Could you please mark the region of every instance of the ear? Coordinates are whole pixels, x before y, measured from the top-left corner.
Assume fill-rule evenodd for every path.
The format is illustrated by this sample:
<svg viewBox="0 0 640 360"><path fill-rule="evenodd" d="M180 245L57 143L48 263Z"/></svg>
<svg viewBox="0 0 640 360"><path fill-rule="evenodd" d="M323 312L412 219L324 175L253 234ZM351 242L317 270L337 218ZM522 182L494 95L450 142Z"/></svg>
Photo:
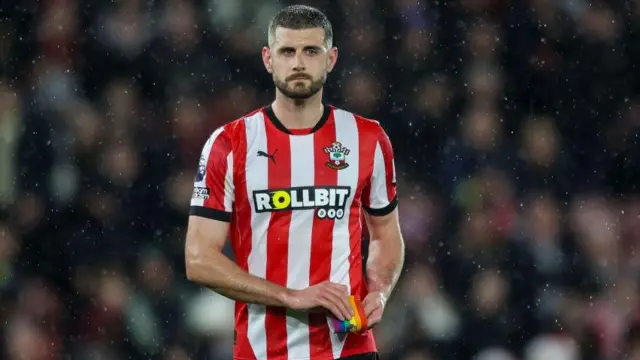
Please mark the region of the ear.
<svg viewBox="0 0 640 360"><path fill-rule="evenodd" d="M272 67L272 63L271 65L272 60L269 47L265 46L262 49L262 57L263 63L268 73L273 73Z"/></svg>
<svg viewBox="0 0 640 360"><path fill-rule="evenodd" d="M336 47L332 47L334 48L329 49L328 53L327 64L327 72L331 72L335 66L338 58L338 50Z"/></svg>

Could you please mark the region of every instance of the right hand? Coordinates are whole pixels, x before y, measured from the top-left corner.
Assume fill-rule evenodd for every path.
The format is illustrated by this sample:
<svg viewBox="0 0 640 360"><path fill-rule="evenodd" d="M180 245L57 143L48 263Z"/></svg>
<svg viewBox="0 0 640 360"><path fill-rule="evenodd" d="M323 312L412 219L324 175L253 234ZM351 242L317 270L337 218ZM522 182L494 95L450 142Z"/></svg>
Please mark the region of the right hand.
<svg viewBox="0 0 640 360"><path fill-rule="evenodd" d="M354 316L352 307L349 301L349 295L347 286L341 284L333 283L329 281L325 281L301 290L293 290L287 302L287 307L293 310L300 311L314 311L319 308L323 308L331 312L338 320L349 320Z"/></svg>

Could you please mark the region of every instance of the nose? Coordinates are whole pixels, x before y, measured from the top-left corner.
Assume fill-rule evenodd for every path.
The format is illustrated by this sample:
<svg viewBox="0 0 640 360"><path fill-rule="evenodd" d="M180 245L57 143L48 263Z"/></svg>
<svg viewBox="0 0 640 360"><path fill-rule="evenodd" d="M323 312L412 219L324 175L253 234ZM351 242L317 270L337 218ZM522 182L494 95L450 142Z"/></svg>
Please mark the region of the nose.
<svg viewBox="0 0 640 360"><path fill-rule="evenodd" d="M297 55L296 53L295 60L293 70L296 71L303 71L306 69L303 58L303 54L302 53L298 53Z"/></svg>

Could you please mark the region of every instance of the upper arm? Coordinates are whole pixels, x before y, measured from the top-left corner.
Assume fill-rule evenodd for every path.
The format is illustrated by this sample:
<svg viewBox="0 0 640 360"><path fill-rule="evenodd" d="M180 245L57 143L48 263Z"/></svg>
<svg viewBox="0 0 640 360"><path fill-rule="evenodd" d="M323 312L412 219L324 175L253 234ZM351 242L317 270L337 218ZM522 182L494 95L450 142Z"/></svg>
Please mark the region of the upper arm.
<svg viewBox="0 0 640 360"><path fill-rule="evenodd" d="M397 208L396 181L396 177L393 150L391 143L387 135L381 127L378 127L378 131L373 158L373 169L371 175L363 193L363 206L367 214L374 217L379 216L385 216L390 214Z"/></svg>
<svg viewBox="0 0 640 360"><path fill-rule="evenodd" d="M234 198L233 169L233 160L231 142L228 135L223 128L219 128L209 138L203 147L194 181L185 247L185 254L189 262L197 261L214 250L222 251L228 237Z"/></svg>
<svg viewBox="0 0 640 360"><path fill-rule="evenodd" d="M207 255L212 250L222 252L229 234L230 223L228 222L217 220L191 215L189 218L188 225L185 248L185 255L188 260L195 260Z"/></svg>
<svg viewBox="0 0 640 360"><path fill-rule="evenodd" d="M191 200L190 215L226 222L230 222L231 218L234 199L233 164L232 143L228 133L223 128L219 128L209 138L203 147L194 181L194 188Z"/></svg>
<svg viewBox="0 0 640 360"><path fill-rule="evenodd" d="M383 240L390 241L394 241L397 239L401 240L401 236L398 212L397 207L389 213L384 215L378 216L367 213L365 213L365 220L369 234L370 240L375 241Z"/></svg>

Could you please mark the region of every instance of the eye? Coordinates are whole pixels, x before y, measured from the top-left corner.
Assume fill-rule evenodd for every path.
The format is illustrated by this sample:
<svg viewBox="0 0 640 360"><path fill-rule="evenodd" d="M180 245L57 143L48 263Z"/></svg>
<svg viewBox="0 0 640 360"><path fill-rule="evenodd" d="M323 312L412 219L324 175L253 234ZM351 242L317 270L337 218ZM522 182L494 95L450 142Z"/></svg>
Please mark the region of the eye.
<svg viewBox="0 0 640 360"><path fill-rule="evenodd" d="M286 56L291 56L295 54L295 50L293 49L282 49L281 53Z"/></svg>
<svg viewBox="0 0 640 360"><path fill-rule="evenodd" d="M307 49L304 51L308 54L306 55L315 55L319 53L319 50L314 48L309 48L311 49Z"/></svg>

